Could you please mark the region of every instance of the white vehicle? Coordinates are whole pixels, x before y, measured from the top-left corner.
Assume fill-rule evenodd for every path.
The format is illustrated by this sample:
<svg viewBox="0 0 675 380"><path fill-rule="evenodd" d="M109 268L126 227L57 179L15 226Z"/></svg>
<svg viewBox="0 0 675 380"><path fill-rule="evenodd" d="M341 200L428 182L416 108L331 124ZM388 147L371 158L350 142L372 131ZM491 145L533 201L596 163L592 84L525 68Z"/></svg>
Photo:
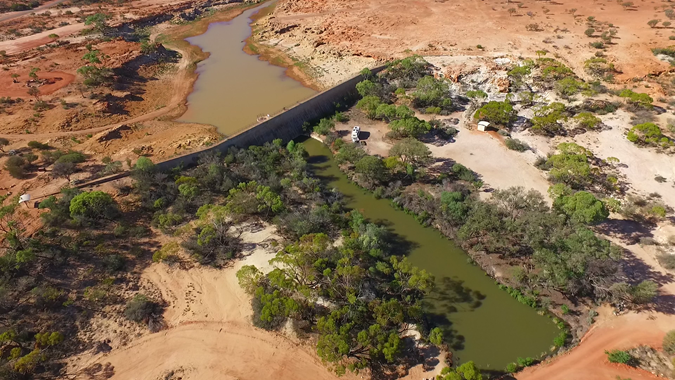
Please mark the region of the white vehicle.
<svg viewBox="0 0 675 380"><path fill-rule="evenodd" d="M352 137L352 141L355 142L355 143L360 141L359 138L360 127L358 126L354 126L351 137Z"/></svg>

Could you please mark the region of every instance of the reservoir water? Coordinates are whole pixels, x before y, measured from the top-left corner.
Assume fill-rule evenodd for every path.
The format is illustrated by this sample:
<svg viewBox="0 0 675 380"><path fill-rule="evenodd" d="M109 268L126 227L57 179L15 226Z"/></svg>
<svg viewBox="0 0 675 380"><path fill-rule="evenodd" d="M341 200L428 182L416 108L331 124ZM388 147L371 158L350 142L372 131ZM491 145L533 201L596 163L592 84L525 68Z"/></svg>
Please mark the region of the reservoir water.
<svg viewBox="0 0 675 380"><path fill-rule="evenodd" d="M262 8L270 5L266 4L246 11L231 21L212 23L204 34L186 40L192 44L200 46L203 51L211 53L209 57L198 64L197 71L199 75L192 92L188 97L188 105L187 112L179 118L179 121L193 122L213 125L217 127L219 132L227 136L233 135L255 124L258 116L269 114L273 115L314 95L315 91L286 76L284 68L273 65L243 52L244 40L251 35L250 16Z"/></svg>
<svg viewBox="0 0 675 380"><path fill-rule="evenodd" d="M448 342L452 346L456 362L474 360L481 368L502 370L518 357L536 357L549 349L558 330L549 318L538 315L535 310L519 303L499 288L480 268L467 263L468 255L434 229L421 226L413 217L393 208L388 200L378 199L349 182L333 161L330 151L320 143L312 139L305 141L313 171L330 186L345 194L348 207L359 210L370 220L383 223L411 245L409 256L413 264L432 273L436 279L436 290L426 299L432 320L445 329ZM314 91L285 76L283 68L274 66L242 51L244 41L250 34L250 16L264 5L245 12L230 22L212 24L206 33L188 40L210 52L211 56L198 66L199 77L194 91L188 98L188 110L180 120L204 123L215 125L224 135L232 135L255 123L258 115L275 113L313 95Z"/></svg>

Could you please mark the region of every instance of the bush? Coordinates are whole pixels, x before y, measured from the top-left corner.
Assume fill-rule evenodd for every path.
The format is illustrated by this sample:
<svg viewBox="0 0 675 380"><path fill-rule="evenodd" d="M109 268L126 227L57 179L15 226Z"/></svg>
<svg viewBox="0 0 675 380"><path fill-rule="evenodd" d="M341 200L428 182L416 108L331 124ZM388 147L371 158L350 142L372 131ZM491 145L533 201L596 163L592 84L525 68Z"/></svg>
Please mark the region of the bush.
<svg viewBox="0 0 675 380"><path fill-rule="evenodd" d="M153 313L156 306L155 303L142 294L136 294L132 300L128 302L125 308L124 313L125 317L130 320L136 322L142 322L148 320Z"/></svg>
<svg viewBox="0 0 675 380"><path fill-rule="evenodd" d="M556 347L560 347L564 346L566 342L568 337L568 333L566 331L562 331L559 335L554 338L554 344Z"/></svg>
<svg viewBox="0 0 675 380"><path fill-rule="evenodd" d="M5 163L5 168L9 173L13 177L19 179L25 178L26 173L26 167L28 166L28 162L23 158L19 156L10 156Z"/></svg>
<svg viewBox="0 0 675 380"><path fill-rule="evenodd" d="M664 253L657 256L657 258L660 264L665 268L671 270L675 270L675 254Z"/></svg>
<svg viewBox="0 0 675 380"><path fill-rule="evenodd" d="M111 254L113 255L106 256L104 259L104 264L107 270L111 272L122 270L124 266L124 259L121 255L117 254Z"/></svg>
<svg viewBox="0 0 675 380"><path fill-rule="evenodd" d="M594 129L601 123L601 119L589 112L581 112L574 117L575 121L579 122L579 126L588 129Z"/></svg>
<svg viewBox="0 0 675 380"><path fill-rule="evenodd" d="M515 363L509 363L506 367L506 372L510 373L514 373L517 372L518 368L518 365Z"/></svg>
<svg viewBox="0 0 675 380"><path fill-rule="evenodd" d="M75 151L69 151L68 153L60 156L56 161L57 162L80 163L84 162L86 160L86 156L83 153Z"/></svg>
<svg viewBox="0 0 675 380"><path fill-rule="evenodd" d="M50 149L50 146L47 144L41 143L37 141L31 141L27 144L29 148L43 150Z"/></svg>
<svg viewBox="0 0 675 380"><path fill-rule="evenodd" d="M499 125L508 126L516 120L517 114L512 105L507 101L502 102L494 101L490 101L476 111L474 118L477 120L484 120Z"/></svg>
<svg viewBox="0 0 675 380"><path fill-rule="evenodd" d="M331 119L327 119L325 118L320 120L319 124L314 127L314 132L320 135L327 135L333 130L335 126L335 122Z"/></svg>
<svg viewBox="0 0 675 380"><path fill-rule="evenodd" d="M524 142L520 141L521 140L511 138L507 138L505 141L505 145L506 145L508 149L514 150L519 152L523 152L529 150L530 146Z"/></svg>
<svg viewBox="0 0 675 380"><path fill-rule="evenodd" d="M608 357L609 363L619 363L623 364L632 365L634 361L634 359L631 354L626 351L616 350L610 351L605 351Z"/></svg>
<svg viewBox="0 0 675 380"><path fill-rule="evenodd" d="M647 94L643 93L637 93L629 89L623 89L619 94L619 96L627 99L627 102L635 106L650 109L652 108L653 99Z"/></svg>
<svg viewBox="0 0 675 380"><path fill-rule="evenodd" d="M84 192L77 195L71 200L69 209L71 217L75 219L99 221L102 219L110 219L118 214L117 204L109 194L101 191L93 191L91 192Z"/></svg>
<svg viewBox="0 0 675 380"><path fill-rule="evenodd" d="M639 124L635 126L628 132L627 137L628 140L636 144L655 145L660 145L664 147L672 145L672 141L663 135L661 129L654 123L649 122L647 123Z"/></svg>
<svg viewBox="0 0 675 380"><path fill-rule="evenodd" d="M671 330L664 336L662 346L663 344L663 350L667 353L671 355L675 355L675 330Z"/></svg>

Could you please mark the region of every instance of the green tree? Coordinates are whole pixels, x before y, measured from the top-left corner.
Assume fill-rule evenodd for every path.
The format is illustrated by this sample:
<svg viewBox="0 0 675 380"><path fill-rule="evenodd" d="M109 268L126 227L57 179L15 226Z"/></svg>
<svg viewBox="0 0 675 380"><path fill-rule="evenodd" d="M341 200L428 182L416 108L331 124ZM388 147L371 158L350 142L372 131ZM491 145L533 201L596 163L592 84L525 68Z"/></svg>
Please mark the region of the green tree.
<svg viewBox="0 0 675 380"><path fill-rule="evenodd" d="M75 163L69 162L57 162L53 166L51 174L53 177L60 178L64 178L70 182L70 176L76 172L77 168Z"/></svg>
<svg viewBox="0 0 675 380"><path fill-rule="evenodd" d="M474 116L475 120L484 120L494 124L508 127L517 119L517 114L510 102L506 101L502 102L495 101L491 101L486 104L477 110Z"/></svg>
<svg viewBox="0 0 675 380"><path fill-rule="evenodd" d="M535 111L535 115L532 119L532 125L531 130L536 133L541 133L551 135L558 133L562 130L562 125L559 123L567 119L565 106L561 103L555 102L548 105L541 107Z"/></svg>
<svg viewBox="0 0 675 380"><path fill-rule="evenodd" d="M326 118L322 118L320 121L313 129L314 132L320 135L324 135L325 136L329 134L335 127L335 122L331 119Z"/></svg>
<svg viewBox="0 0 675 380"><path fill-rule="evenodd" d="M414 99L413 103L416 108L438 107L449 110L451 108L452 104L451 100L446 96L449 90L447 84L442 80L437 79L432 76L425 76L417 82L416 90L413 94Z"/></svg>
<svg viewBox="0 0 675 380"><path fill-rule="evenodd" d="M97 13L86 17L85 21L85 25L89 26L93 25L94 30L100 33L104 32L109 28L106 22L110 16L102 13Z"/></svg>
<svg viewBox="0 0 675 380"><path fill-rule="evenodd" d="M592 172L591 167L588 161L591 154L588 150L574 143L562 143L558 145L559 153L550 156L547 163L551 168L549 174L552 181L556 183L564 183L575 189L584 187L592 182Z"/></svg>
<svg viewBox="0 0 675 380"><path fill-rule="evenodd" d="M148 158L143 156L138 158L136 163L134 166L134 170L145 172L152 172L155 170L155 166L153 162Z"/></svg>
<svg viewBox="0 0 675 380"><path fill-rule="evenodd" d="M553 204L555 209L566 214L573 223L585 224L589 225L601 223L609 216L609 212L602 201L598 200L593 194L585 191L580 191L570 195L566 195L556 198Z"/></svg>
<svg viewBox="0 0 675 380"><path fill-rule="evenodd" d="M23 157L17 155L13 156L10 156L5 163L5 168L9 173L12 177L20 179L24 178L26 175L27 168L29 164Z"/></svg>
<svg viewBox="0 0 675 380"><path fill-rule="evenodd" d="M236 275L240 287L245 290L248 294L253 295L258 287L263 275L255 266L251 265L246 265L237 271Z"/></svg>
<svg viewBox="0 0 675 380"><path fill-rule="evenodd" d="M430 131L432 127L431 128L431 124L416 117L409 117L405 118L392 121L389 125L390 129L394 132L399 136L404 137L409 137L416 138Z"/></svg>
<svg viewBox="0 0 675 380"><path fill-rule="evenodd" d="M364 97L357 103L356 107L361 110L366 114L368 118L373 119L377 118L377 109L382 103L379 97L370 95Z"/></svg>
<svg viewBox="0 0 675 380"><path fill-rule="evenodd" d="M410 165L414 169L431 164L434 160L431 152L425 144L417 140L410 138L397 142L390 150L388 155L396 157L405 165Z"/></svg>
<svg viewBox="0 0 675 380"><path fill-rule="evenodd" d="M479 370L476 366L472 360L463 364L456 368L448 367L444 367L441 372L440 376L437 376L437 380L483 380L483 377Z"/></svg>
<svg viewBox="0 0 675 380"><path fill-rule="evenodd" d="M657 19L653 19L647 22L647 24L652 28L656 27L656 25L661 21Z"/></svg>
<svg viewBox="0 0 675 380"><path fill-rule="evenodd" d="M71 217L77 220L97 221L102 219L109 220L118 214L119 210L118 209L117 204L109 194L101 191L94 191L90 192L84 192L77 195L71 200L69 208Z"/></svg>
<svg viewBox="0 0 675 380"><path fill-rule="evenodd" d="M381 85L375 83L370 80L366 79L358 83L356 86L357 91L362 97L373 96L377 97L379 100L379 95L382 90Z"/></svg>
<svg viewBox="0 0 675 380"><path fill-rule="evenodd" d="M370 182L379 183L387 179L387 170L383 163L381 159L377 157L368 155L359 160L356 164L355 171L364 177L365 180Z"/></svg>

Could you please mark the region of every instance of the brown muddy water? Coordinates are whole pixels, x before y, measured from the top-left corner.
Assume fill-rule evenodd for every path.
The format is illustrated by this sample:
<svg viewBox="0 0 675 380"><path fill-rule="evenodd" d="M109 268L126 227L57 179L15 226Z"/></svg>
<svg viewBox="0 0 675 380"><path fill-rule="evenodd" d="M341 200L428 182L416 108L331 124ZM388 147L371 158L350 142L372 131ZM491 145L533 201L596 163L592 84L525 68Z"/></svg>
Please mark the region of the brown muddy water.
<svg viewBox="0 0 675 380"><path fill-rule="evenodd" d="M444 329L446 340L452 348L456 364L472 360L483 369L504 370L507 364L516 361L517 357L538 357L553 345L553 339L560 332L550 318L538 315L536 310L518 302L507 293L499 289L493 280L482 269L469 263L467 254L433 228L425 228L416 221L414 217L392 207L389 200L379 199L350 182L337 166L329 149L315 139L308 139L302 142L310 155L309 162L314 174L328 185L344 195L347 207L358 210L368 219L385 225L402 238L411 248L408 257L414 265L426 270L436 277L436 289L426 299L430 320Z"/></svg>
<svg viewBox="0 0 675 380"><path fill-rule="evenodd" d="M409 257L413 264L432 273L436 279L436 290L426 299L430 319L446 331L446 337L453 350L455 362L474 361L482 368L500 370L518 357L537 357L550 348L558 330L549 318L538 315L535 310L518 302L496 286L495 282L478 267L467 263L467 254L435 230L421 226L413 217L392 207L388 200L378 199L349 182L333 161L330 151L319 142L310 139L303 142L311 156L309 160L314 173L327 184L344 194L348 207L359 210L369 219L386 225L410 245ZM243 52L244 40L251 32L249 24L251 15L268 4L247 11L231 21L211 24L207 33L187 40L212 54L198 66L199 77L194 91L188 98L188 110L180 120L215 125L224 135L232 135L256 123L256 117L262 114L273 114L313 95L314 91L285 76L284 70Z"/></svg>
<svg viewBox="0 0 675 380"><path fill-rule="evenodd" d="M243 52L244 41L251 33L250 16L270 4L266 4L246 11L229 22L212 23L204 34L186 39L192 44L198 46L204 51L210 53L210 57L198 64L197 71L199 75L192 93L187 97L188 106L187 111L177 120L215 125L220 133L230 136L239 132L254 124L259 116L268 114L273 115L314 95L315 91L286 76L285 69L260 60L256 57Z"/></svg>

